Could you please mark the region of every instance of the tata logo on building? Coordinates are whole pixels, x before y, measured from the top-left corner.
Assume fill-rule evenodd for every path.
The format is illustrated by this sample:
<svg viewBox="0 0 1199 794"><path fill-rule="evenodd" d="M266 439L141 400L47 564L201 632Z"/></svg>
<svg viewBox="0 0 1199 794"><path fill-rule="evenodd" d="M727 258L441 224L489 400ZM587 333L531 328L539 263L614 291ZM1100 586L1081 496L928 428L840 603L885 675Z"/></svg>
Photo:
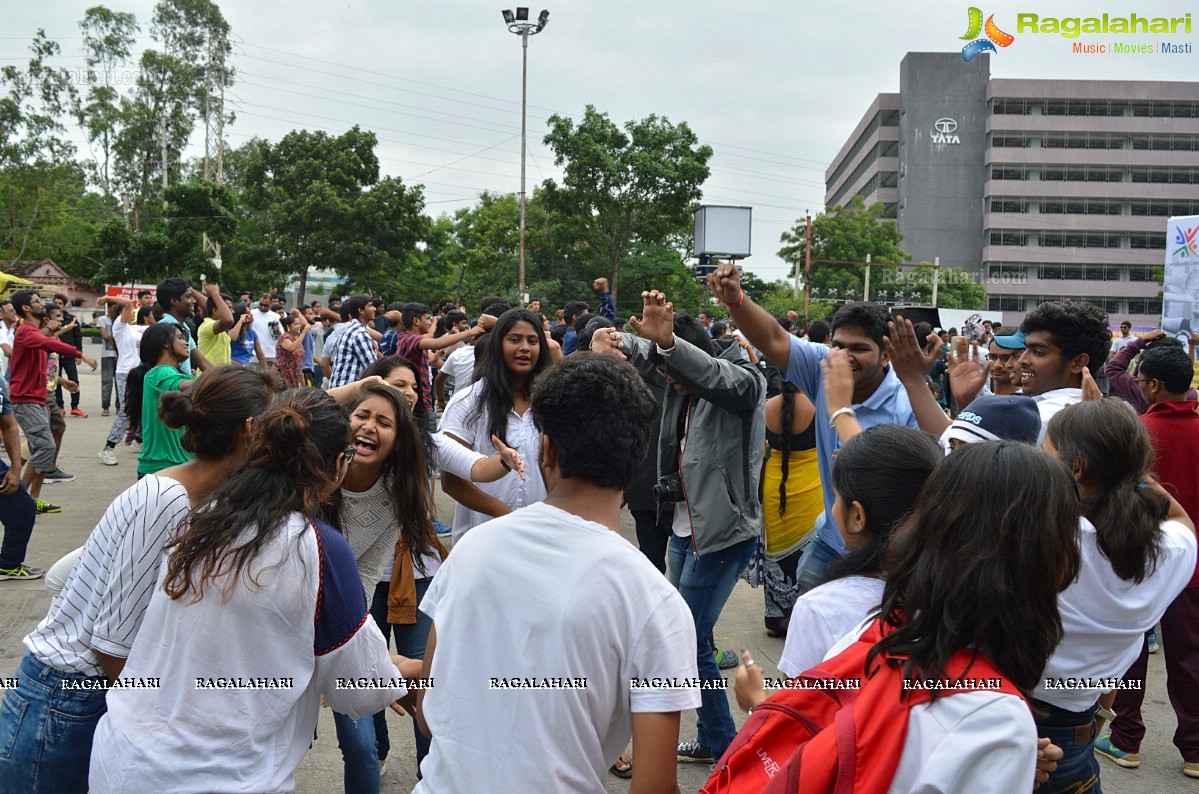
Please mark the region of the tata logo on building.
<svg viewBox="0 0 1199 794"><path fill-rule="evenodd" d="M956 120L949 118L940 118L933 123L933 131L931 139L934 144L960 144L960 139L956 132L958 125Z"/></svg>

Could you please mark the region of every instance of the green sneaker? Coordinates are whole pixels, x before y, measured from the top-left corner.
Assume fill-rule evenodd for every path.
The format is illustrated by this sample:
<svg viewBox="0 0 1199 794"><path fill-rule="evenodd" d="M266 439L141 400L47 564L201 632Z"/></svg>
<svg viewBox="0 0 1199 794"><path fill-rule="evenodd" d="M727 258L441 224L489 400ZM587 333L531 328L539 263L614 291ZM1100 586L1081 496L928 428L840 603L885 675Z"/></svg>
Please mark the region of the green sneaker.
<svg viewBox="0 0 1199 794"><path fill-rule="evenodd" d="M1139 753L1129 753L1119 749L1113 744L1110 733L1098 738L1094 744L1095 752L1112 760L1119 766L1130 769L1138 768L1140 764Z"/></svg>
<svg viewBox="0 0 1199 794"><path fill-rule="evenodd" d="M715 655L718 666L721 670L736 668L740 662L739 656L736 652L727 649L722 651L717 649Z"/></svg>
<svg viewBox="0 0 1199 794"><path fill-rule="evenodd" d="M20 579L29 580L41 578L44 574L44 569L34 567L22 564L12 568L0 568L0 581L7 580Z"/></svg>
<svg viewBox="0 0 1199 794"><path fill-rule="evenodd" d="M35 499L37 514L57 513L61 513L62 509L61 506L55 505L39 498Z"/></svg>

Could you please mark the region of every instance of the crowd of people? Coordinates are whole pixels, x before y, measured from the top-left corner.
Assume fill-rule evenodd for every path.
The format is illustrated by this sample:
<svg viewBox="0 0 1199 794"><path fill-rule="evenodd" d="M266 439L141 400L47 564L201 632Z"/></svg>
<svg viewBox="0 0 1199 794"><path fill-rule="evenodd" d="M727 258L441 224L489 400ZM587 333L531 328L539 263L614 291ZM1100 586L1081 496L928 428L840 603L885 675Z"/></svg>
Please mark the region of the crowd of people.
<svg viewBox="0 0 1199 794"><path fill-rule="evenodd" d="M0 304L0 346L9 374L0 381L0 429L9 463L0 462L0 580L43 577L25 558L38 514L62 510L40 498L42 483L55 480L65 412L80 416L75 361L101 368L103 410L113 421L98 462L118 466L117 445L139 445L136 469L89 536L45 577L55 600L24 640L26 650L0 708L0 791L291 791L324 705L332 709L346 792L377 792L391 750L387 710L412 717L418 792L605 791L609 774L632 778L632 792L677 791L677 763L708 764L707 792L796 791L1101 791L1098 754L1127 769L1140 765L1144 676L1159 623L1183 774L1199 778L1199 579L1194 522L1199 515L1199 416L1193 382L1194 345L1159 332L1112 337L1105 313L1085 302L1045 302L1009 330L985 321L950 330L911 322L874 303L851 303L808 327L764 311L742 290L738 268L721 264L707 282L725 317L680 312L659 290L643 292L640 316L617 318L606 278L594 281L598 302L571 301L554 315L491 296L478 307L390 303L360 295L290 308L275 293L236 295L167 278L153 293L99 300L104 354L97 363L68 337L79 321L28 291ZM762 631L783 640L779 679L714 638L723 609L740 581L763 590ZM721 672L735 667L735 703L750 714L740 729ZM437 485L456 505L449 526L437 519ZM620 534L624 509L635 524L636 547ZM695 709L696 734L680 736L683 712Z"/></svg>

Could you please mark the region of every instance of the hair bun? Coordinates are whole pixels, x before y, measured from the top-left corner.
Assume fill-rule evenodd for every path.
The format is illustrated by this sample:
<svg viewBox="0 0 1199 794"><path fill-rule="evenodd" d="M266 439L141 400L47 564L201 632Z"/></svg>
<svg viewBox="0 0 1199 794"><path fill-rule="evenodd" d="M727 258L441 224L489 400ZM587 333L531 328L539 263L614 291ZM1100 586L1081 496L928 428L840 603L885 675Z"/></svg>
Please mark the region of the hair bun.
<svg viewBox="0 0 1199 794"><path fill-rule="evenodd" d="M198 419L203 419L203 414L189 395L175 390L163 392L159 397L158 414L161 420L169 427L175 429L188 428Z"/></svg>

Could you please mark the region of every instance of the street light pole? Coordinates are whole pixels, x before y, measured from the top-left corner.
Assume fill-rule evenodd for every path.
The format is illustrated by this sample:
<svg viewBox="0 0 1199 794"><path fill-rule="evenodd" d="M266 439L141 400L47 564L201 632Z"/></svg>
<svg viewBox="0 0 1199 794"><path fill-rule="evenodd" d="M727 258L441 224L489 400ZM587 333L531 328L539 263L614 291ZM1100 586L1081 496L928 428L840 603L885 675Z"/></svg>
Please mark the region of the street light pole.
<svg viewBox="0 0 1199 794"><path fill-rule="evenodd" d="M521 36L522 44L522 108L521 131L519 225L519 259L518 298L522 305L527 303L526 286L526 171L527 65L528 38L542 31L547 23L549 14L547 10L542 11L536 23L528 21L528 7L518 7L515 14L510 10L501 11L510 32Z"/></svg>

